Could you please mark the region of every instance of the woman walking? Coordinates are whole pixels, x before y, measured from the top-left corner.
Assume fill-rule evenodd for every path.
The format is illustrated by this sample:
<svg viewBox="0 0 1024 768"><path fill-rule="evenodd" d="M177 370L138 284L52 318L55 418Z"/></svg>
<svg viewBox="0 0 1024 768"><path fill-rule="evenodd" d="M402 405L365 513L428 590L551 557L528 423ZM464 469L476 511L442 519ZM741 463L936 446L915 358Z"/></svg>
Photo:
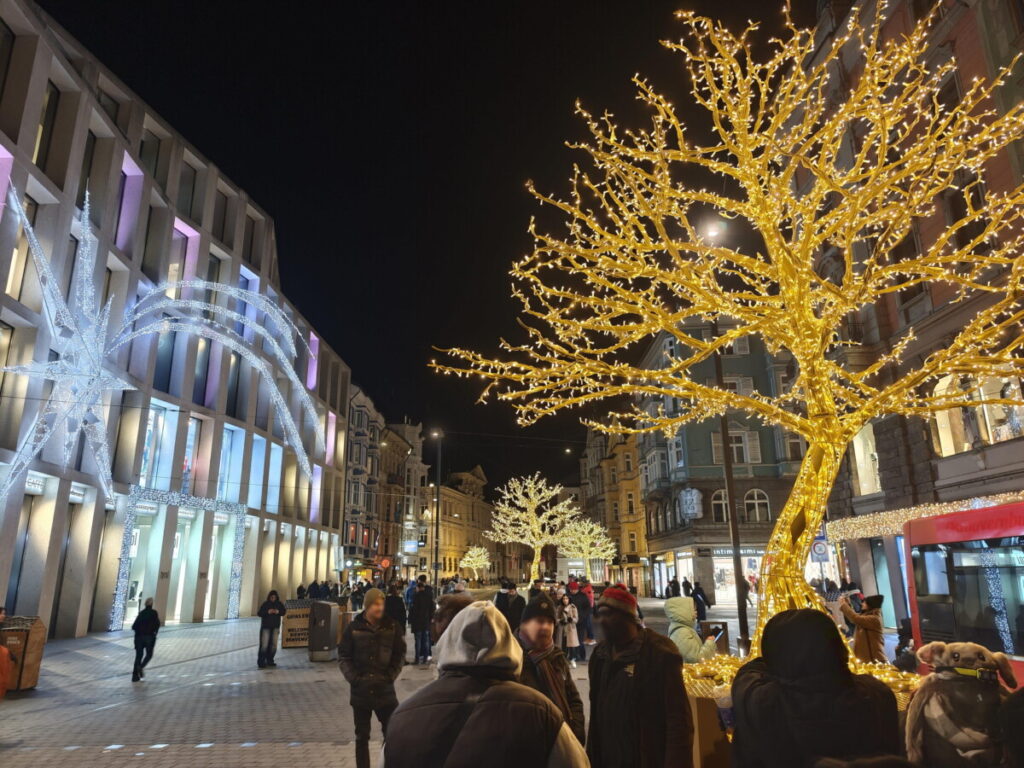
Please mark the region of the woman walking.
<svg viewBox="0 0 1024 768"><path fill-rule="evenodd" d="M575 658L576 653L575 649L580 645L577 629L579 618L578 611L568 595L563 593L557 606L557 622L555 636L555 645L565 651L566 655L570 660L570 666L575 669L577 665Z"/></svg>

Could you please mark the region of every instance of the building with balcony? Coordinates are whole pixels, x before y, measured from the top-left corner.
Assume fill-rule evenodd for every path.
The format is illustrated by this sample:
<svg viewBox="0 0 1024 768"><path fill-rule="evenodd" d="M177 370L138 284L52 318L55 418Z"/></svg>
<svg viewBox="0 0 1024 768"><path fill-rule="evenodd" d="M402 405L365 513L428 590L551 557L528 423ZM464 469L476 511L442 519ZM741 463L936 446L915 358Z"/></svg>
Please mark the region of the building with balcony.
<svg viewBox="0 0 1024 768"><path fill-rule="evenodd" d="M646 519L647 545L651 562L651 584L654 594L663 594L670 579L700 581L711 600L718 602L735 602L733 557L728 516L738 515L744 574L758 573L775 516L786 501L804 451L804 440L742 413L729 414L729 435L724 441L718 417L683 426L670 438L661 433L642 433L636 439L640 494ZM758 391L772 396L787 389L791 374L788 360L769 355L758 337L742 337L722 359L724 385L745 392ZM644 368L662 368L681 353L674 339L663 333L652 342L642 359ZM677 400L647 397L638 404L649 413L679 413L680 405ZM729 502L725 487L722 450L730 450L737 498ZM715 383L714 360L708 360L688 370L689 377ZM687 333L707 336L715 331L696 319L687 322Z"/></svg>
<svg viewBox="0 0 1024 768"><path fill-rule="evenodd" d="M609 435L592 429L587 432L586 447L580 459L580 505L586 516L604 525L617 547L618 555L606 565L606 574L592 574L595 581L609 580L615 583L621 582L636 590L640 596L646 596L649 590L650 576L645 510L642 498L636 435Z"/></svg>
<svg viewBox="0 0 1024 768"><path fill-rule="evenodd" d="M382 477L381 460L381 445L387 420L376 408L368 394L356 384L351 385L348 407L348 450L346 456L346 490L344 506L344 532L343 550L346 578L360 577L369 579L378 562L381 543L381 519L382 507L381 484Z"/></svg>
<svg viewBox="0 0 1024 768"><path fill-rule="evenodd" d="M5 195L14 185L65 297L80 274L79 247L87 226L99 244L92 286L116 318L160 282L198 278L255 291L290 317L302 336L293 371L313 400L327 446L319 447L313 424L301 418L296 386L286 383L277 406L253 361L275 365L265 339L240 326L250 357L195 334L171 331L137 338L104 362L135 389L112 393L105 405L113 488L110 498L97 480L96 458L79 443L66 465L60 440L47 445L0 507L0 599L10 614L41 615L52 636L71 636L128 625L142 598L152 596L162 617L183 623L250 614L273 588L290 595L298 584L334 577L345 487L350 369L282 294L273 221L265 210L42 11L26 0L0 2L0 261L0 366L55 360L38 276L22 229ZM0 462L9 465L49 394L48 382L8 372L0 377ZM292 410L313 472L305 477L282 427L280 405ZM204 299L262 324L265 312L223 292L207 291ZM88 192L92 219L82 224L78 218Z"/></svg>
<svg viewBox="0 0 1024 768"><path fill-rule="evenodd" d="M397 434L409 447L409 452L399 468L403 481L400 518L401 522L399 537L400 556L395 560L399 567L399 573L403 578L410 579L428 571L429 554L427 550L429 513L433 497L427 483L427 479L430 467L423 461L423 447L424 441L421 423L414 424L406 420L400 423L388 424L388 431Z"/></svg>

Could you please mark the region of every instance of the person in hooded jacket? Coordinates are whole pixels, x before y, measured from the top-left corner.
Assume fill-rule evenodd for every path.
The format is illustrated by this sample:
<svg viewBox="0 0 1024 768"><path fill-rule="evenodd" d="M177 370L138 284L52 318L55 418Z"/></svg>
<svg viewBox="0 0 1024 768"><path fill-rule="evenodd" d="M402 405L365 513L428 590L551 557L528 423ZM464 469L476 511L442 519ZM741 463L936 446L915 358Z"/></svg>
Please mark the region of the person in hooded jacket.
<svg viewBox="0 0 1024 768"><path fill-rule="evenodd" d="M258 667L262 669L266 667L276 667L274 660L278 644L278 639L281 623L281 618L286 614L286 607L280 599L277 590L271 590L268 594L267 599L260 607L257 614L261 619L259 647L258 654Z"/></svg>
<svg viewBox="0 0 1024 768"><path fill-rule="evenodd" d="M884 683L869 675L853 675L849 668L849 651L836 626L825 613L812 609L782 611L767 622L762 635L762 655L742 666L734 679L731 692L736 723L733 744L734 765L738 768L809 768L822 758L848 759L871 756L901 754L897 704L894 694Z"/></svg>
<svg viewBox="0 0 1024 768"><path fill-rule="evenodd" d="M717 649L715 639L710 637L702 641L697 631L697 623L695 602L692 597L672 597L664 603L665 614L669 620L668 635L678 649L685 663L695 663L714 657Z"/></svg>
<svg viewBox="0 0 1024 768"><path fill-rule="evenodd" d="M544 695L516 681L522 671L523 653L505 618L491 601L477 601L459 612L438 641L437 654L440 677L401 703L391 718L380 764L381 768L418 768L456 764L448 759L457 755L457 766L481 765L490 768L588 768L587 757L559 709Z"/></svg>

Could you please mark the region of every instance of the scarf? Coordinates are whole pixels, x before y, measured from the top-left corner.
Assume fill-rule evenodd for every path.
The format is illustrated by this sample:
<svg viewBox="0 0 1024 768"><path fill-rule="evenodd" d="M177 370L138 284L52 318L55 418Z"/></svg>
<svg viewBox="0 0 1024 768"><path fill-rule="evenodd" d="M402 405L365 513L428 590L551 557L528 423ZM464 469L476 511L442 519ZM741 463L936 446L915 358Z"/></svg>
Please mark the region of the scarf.
<svg viewBox="0 0 1024 768"><path fill-rule="evenodd" d="M565 692L564 681L559 671L554 666L552 655L561 652L551 641L544 647L532 647L524 637L519 636L536 671L547 696L561 711L567 722L571 719L572 715Z"/></svg>

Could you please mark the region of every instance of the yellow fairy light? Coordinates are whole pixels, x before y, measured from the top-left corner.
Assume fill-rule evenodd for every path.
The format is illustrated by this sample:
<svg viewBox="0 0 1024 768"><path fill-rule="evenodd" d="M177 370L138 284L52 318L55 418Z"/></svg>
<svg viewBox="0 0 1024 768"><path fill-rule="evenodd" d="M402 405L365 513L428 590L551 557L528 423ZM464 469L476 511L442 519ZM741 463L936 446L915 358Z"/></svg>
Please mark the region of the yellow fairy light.
<svg viewBox="0 0 1024 768"><path fill-rule="evenodd" d="M1024 371L1024 186L1001 192L984 188L985 169L1024 134L1024 103L997 114L995 94L1011 73L1008 67L990 81L975 79L954 105L939 94L956 65L952 59L937 64L930 55L935 11L906 35L881 35L886 3L878 1L872 13L852 13L843 28L817 50L814 31L797 28L785 13L785 31L759 60L751 52L752 23L740 35L711 20L680 11L687 37L665 46L684 55L692 101L708 111L714 137L704 145L686 127L670 101L637 76L638 97L653 113L647 129L619 131L611 117L576 108L589 130L589 140L577 145L589 162L574 167L565 199L527 188L543 206L561 212L566 228L550 233L531 221L534 252L512 265L513 295L521 304L525 342L502 341L505 360L464 349L448 350L457 362L433 365L440 372L477 373L488 381L483 393L511 403L524 425L561 411L616 397L627 405L588 425L607 432L676 432L680 426L736 410L804 437L808 446L788 501L778 518L762 561L762 594L754 653L766 620L783 609L823 605L802 574L845 451L861 428L882 414L925 415L966 405L1024 405L1019 392L1009 397L932 391L944 376L1020 376ZM890 294L941 281L957 289L951 300L978 308L942 349L921 352L912 332L886 352L848 336L849 323ZM792 360L796 378L779 394L723 390L691 372L741 338L758 334L771 354ZM711 214L756 234L758 243L747 249L702 232L699 224ZM637 365L633 349L660 336L674 340L674 355L654 371ZM965 213L950 223L922 230L919 253L907 252L917 220L936 216L944 200ZM700 187L686 183L706 171L725 181ZM706 339L695 323L718 324L722 333ZM669 398L679 407L643 409L642 403ZM851 83L840 83L836 71L857 72Z"/></svg>

